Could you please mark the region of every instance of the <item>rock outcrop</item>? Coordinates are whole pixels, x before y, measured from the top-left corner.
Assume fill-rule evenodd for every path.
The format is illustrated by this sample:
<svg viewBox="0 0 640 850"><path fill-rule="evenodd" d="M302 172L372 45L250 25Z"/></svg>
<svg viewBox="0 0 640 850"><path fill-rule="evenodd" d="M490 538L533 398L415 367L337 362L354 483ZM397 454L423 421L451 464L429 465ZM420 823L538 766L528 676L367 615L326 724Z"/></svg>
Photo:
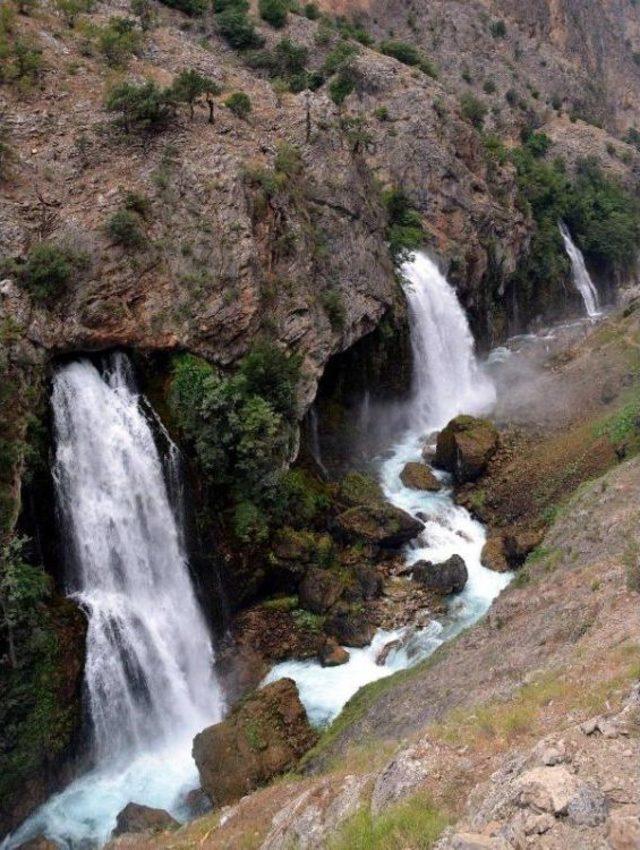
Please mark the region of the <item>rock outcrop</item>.
<svg viewBox="0 0 640 850"><path fill-rule="evenodd" d="M313 746L317 739L317 734L309 725L305 710L300 701L295 683L290 679L280 679L254 693L238 705L225 720L202 731L194 738L193 755L199 772L202 787L210 799L218 806L233 802L273 777L292 768L304 753Z"/></svg>
<svg viewBox="0 0 640 850"><path fill-rule="evenodd" d="M464 588L468 579L468 570L464 560L461 556L454 554L444 562L434 563L427 561L419 561L414 564L411 571L412 578L430 590L446 595L461 592Z"/></svg>
<svg viewBox="0 0 640 850"><path fill-rule="evenodd" d="M371 543L387 548L398 548L416 537L421 531L423 527L422 523L404 511L386 502L380 502L351 508L338 515L336 519L336 526L339 532L349 541Z"/></svg>
<svg viewBox="0 0 640 850"><path fill-rule="evenodd" d="M481 476L486 469L489 462L497 450L499 443L498 431L489 421L465 415L460 415L452 420L438 435L434 464L450 472L459 484L475 480Z"/></svg>
<svg viewBox="0 0 640 850"><path fill-rule="evenodd" d="M122 809L117 816L116 824L111 837L115 837L130 833L156 832L179 826L179 824L167 811L131 802Z"/></svg>
<svg viewBox="0 0 640 850"><path fill-rule="evenodd" d="M410 462L405 465L400 475L402 483L409 488L433 492L440 490L442 486L439 480L425 464L417 462Z"/></svg>

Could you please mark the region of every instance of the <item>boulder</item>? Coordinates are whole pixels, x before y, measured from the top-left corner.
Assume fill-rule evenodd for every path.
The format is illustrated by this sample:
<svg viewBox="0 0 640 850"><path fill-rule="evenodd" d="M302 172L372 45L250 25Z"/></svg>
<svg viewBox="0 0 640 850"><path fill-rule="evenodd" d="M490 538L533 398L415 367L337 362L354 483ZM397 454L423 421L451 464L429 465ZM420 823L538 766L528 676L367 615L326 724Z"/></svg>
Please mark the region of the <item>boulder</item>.
<svg viewBox="0 0 640 850"><path fill-rule="evenodd" d="M486 540L481 553L481 562L483 566L494 571L501 573L509 571L510 567L507 560L504 543L503 535L492 535Z"/></svg>
<svg viewBox="0 0 640 850"><path fill-rule="evenodd" d="M234 802L277 775L293 768L304 753L316 743L318 735L310 726L294 681L286 677L262 688L239 704L225 720L205 729L194 738L193 754L200 776L201 786L211 800L218 806Z"/></svg>
<svg viewBox="0 0 640 850"><path fill-rule="evenodd" d="M345 606L345 610L338 610L325 622L324 631L333 637L341 645L352 647L361 648L370 644L375 633L375 627L367 618L366 614L354 611Z"/></svg>
<svg viewBox="0 0 640 850"><path fill-rule="evenodd" d="M400 478L403 484L409 488L425 491L435 492L441 489L442 485L432 471L425 464L417 462L410 462L405 465L400 475Z"/></svg>
<svg viewBox="0 0 640 850"><path fill-rule="evenodd" d="M111 835L114 837L128 833L156 832L179 826L179 824L167 811L132 802L130 802L117 814L116 825Z"/></svg>
<svg viewBox="0 0 640 850"><path fill-rule="evenodd" d="M211 801L202 788L194 788L185 795L184 800L184 804L188 811L191 818L196 818L201 817L211 811L212 807Z"/></svg>
<svg viewBox="0 0 640 850"><path fill-rule="evenodd" d="M381 666L385 665L390 653L400 647L402 642L397 638L386 643L378 653L376 656L375 661L376 665Z"/></svg>
<svg viewBox="0 0 640 850"><path fill-rule="evenodd" d="M406 512L386 502L382 502L353 507L338 515L336 519L336 526L339 533L348 540L352 542L362 541L376 544L385 548L398 548L416 537L423 528L423 524Z"/></svg>
<svg viewBox="0 0 640 850"><path fill-rule="evenodd" d="M384 502L384 495L380 484L373 478L359 472L352 471L347 474L340 484L339 493L339 499L345 505L353 507L365 504Z"/></svg>
<svg viewBox="0 0 640 850"><path fill-rule="evenodd" d="M339 666L348 662L350 657L350 653L336 642L335 639L329 638L326 642L321 651L319 657L319 661L323 667L332 667Z"/></svg>
<svg viewBox="0 0 640 850"><path fill-rule="evenodd" d="M324 614L339 598L343 589L343 583L335 573L327 569L312 567L306 573L298 589L300 606L316 614Z"/></svg>
<svg viewBox="0 0 640 850"><path fill-rule="evenodd" d="M60 850L60 845L48 838L42 834L41 834L18 846L17 850Z"/></svg>
<svg viewBox="0 0 640 850"><path fill-rule="evenodd" d="M518 800L519 804L533 809L538 812L547 812L557 817L567 815L569 806L575 800L583 784L577 777L569 772L566 767L560 765L551 767L537 767L526 772L516 781L519 792Z"/></svg>
<svg viewBox="0 0 640 850"><path fill-rule="evenodd" d="M464 588L468 579L468 571L464 560L458 555L454 554L446 561L436 564L426 561L418 561L414 566L411 574L413 578L428 589L444 595L461 592Z"/></svg>
<svg viewBox="0 0 640 850"><path fill-rule="evenodd" d="M462 415L453 419L438 435L434 465L451 472L457 483L474 481L484 473L499 444L499 435L494 425L487 420Z"/></svg>

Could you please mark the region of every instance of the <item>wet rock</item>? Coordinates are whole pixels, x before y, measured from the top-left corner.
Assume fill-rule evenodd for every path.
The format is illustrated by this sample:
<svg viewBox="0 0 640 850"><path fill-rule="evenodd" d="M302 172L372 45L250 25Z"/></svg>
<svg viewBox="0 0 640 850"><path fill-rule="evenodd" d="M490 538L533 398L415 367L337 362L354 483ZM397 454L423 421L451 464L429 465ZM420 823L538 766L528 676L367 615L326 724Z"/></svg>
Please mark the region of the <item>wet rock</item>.
<svg viewBox="0 0 640 850"><path fill-rule="evenodd" d="M131 802L117 815L116 826L111 834L114 837L129 833L154 832L179 826L178 822L166 811Z"/></svg>
<svg viewBox="0 0 640 850"><path fill-rule="evenodd" d="M445 561L438 564L434 564L428 561L418 561L414 566L412 572L413 578L428 589L444 595L461 592L464 588L468 579L468 571L464 560L458 555L454 555Z"/></svg>
<svg viewBox="0 0 640 850"><path fill-rule="evenodd" d="M499 438L497 429L488 420L462 415L455 418L439 433L436 446L435 465L452 473L457 483L462 483L475 480L484 473L489 462L498 448Z"/></svg>
<svg viewBox="0 0 640 850"><path fill-rule="evenodd" d="M348 540L353 542L362 541L379 545L386 548L398 548L416 537L422 530L423 524L406 512L388 503L384 502L379 504L362 505L351 508L339 515L336 519L337 530Z"/></svg>
<svg viewBox="0 0 640 850"><path fill-rule="evenodd" d="M216 805L222 805L236 800L276 775L292 768L304 753L314 745L318 735L310 726L293 680L284 678L264 687L237 706L225 720L207 728L194 737L193 756L199 771L202 788Z"/></svg>
<svg viewBox="0 0 640 850"><path fill-rule="evenodd" d="M34 838L18 846L17 850L60 850L60 845L45 836L41 834Z"/></svg>
<svg viewBox="0 0 640 850"><path fill-rule="evenodd" d="M300 606L316 614L323 614L338 600L344 587L343 583L335 573L330 570L312 567L306 573L298 589Z"/></svg>
<svg viewBox="0 0 640 850"><path fill-rule="evenodd" d="M212 810L213 806L211 801L202 788L194 788L185 795L184 803L188 810L190 817L195 818L203 816Z"/></svg>
<svg viewBox="0 0 640 850"><path fill-rule="evenodd" d="M349 472L340 483L339 496L340 501L348 506L354 507L365 504L377 503L384 502L384 495L381 486L375 479L360 472Z"/></svg>
<svg viewBox="0 0 640 850"><path fill-rule="evenodd" d="M517 531L504 536L504 549L508 563L513 570L522 565L530 553L540 544L542 537L541 531Z"/></svg>
<svg viewBox="0 0 640 850"><path fill-rule="evenodd" d="M401 642L398 638L385 644L377 655L375 661L376 664L380 666L384 666L387 660L390 653L401 646Z"/></svg>
<svg viewBox="0 0 640 850"><path fill-rule="evenodd" d="M335 638L338 643L345 646L361 648L370 644L375 633L375 626L367 618L366 614L354 612L347 607L345 609L336 611L325 623L324 629L327 634Z"/></svg>
<svg viewBox="0 0 640 850"><path fill-rule="evenodd" d="M383 578L379 571L374 567L366 565L357 565L352 569L360 591L359 595L361 599L368 600L375 598L381 595L383 587Z"/></svg>
<svg viewBox="0 0 640 850"><path fill-rule="evenodd" d="M401 481L405 486L410 488L424 491L435 492L441 489L441 483L430 469L424 464L417 462L410 462L405 465L400 475Z"/></svg>
<svg viewBox="0 0 640 850"><path fill-rule="evenodd" d="M338 644L335 640L330 638L323 647L319 657L320 662L323 667L330 667L341 666L349 661L350 655L348 651Z"/></svg>

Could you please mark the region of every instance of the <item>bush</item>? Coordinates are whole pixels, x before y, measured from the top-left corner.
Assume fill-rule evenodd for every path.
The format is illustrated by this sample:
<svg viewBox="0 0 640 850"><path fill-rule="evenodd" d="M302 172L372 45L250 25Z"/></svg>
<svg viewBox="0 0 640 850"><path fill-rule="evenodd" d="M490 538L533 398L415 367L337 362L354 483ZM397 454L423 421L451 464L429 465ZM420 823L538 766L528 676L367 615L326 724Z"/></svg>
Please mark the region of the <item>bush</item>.
<svg viewBox="0 0 640 850"><path fill-rule="evenodd" d="M421 60L421 52L415 47L407 43L399 41L383 41L380 45L380 49L383 54L390 56L407 65L412 66L418 66Z"/></svg>
<svg viewBox="0 0 640 850"><path fill-rule="evenodd" d="M118 121L127 133L132 129L142 131L158 132L166 127L173 115L171 94L169 89L161 90L152 80L139 85L127 82L116 85L108 93L105 106L108 112L119 113Z"/></svg>
<svg viewBox="0 0 640 850"><path fill-rule="evenodd" d="M329 319L332 329L338 331L344 327L346 314L341 294L338 289L330 289L322 293L321 299L321 303Z"/></svg>
<svg viewBox="0 0 640 850"><path fill-rule="evenodd" d="M494 94L496 90L496 86L495 82L491 79L486 79L483 84L483 89L485 93L490 94Z"/></svg>
<svg viewBox="0 0 640 850"><path fill-rule="evenodd" d="M490 31L491 35L495 38L504 38L507 33L506 23L502 20L498 20L491 23L490 27Z"/></svg>
<svg viewBox="0 0 640 850"><path fill-rule="evenodd" d="M17 274L20 282L29 292L36 301L45 302L55 299L62 294L73 277L75 272L87 264L87 258L83 255L74 252L68 248L61 247L49 242L41 242L33 247L29 252L24 264L13 269Z"/></svg>
<svg viewBox="0 0 640 850"><path fill-rule="evenodd" d="M487 112L487 107L481 100L469 92L463 94L460 100L461 108L461 112L464 118L468 121L477 129L481 129L483 125Z"/></svg>
<svg viewBox="0 0 640 850"><path fill-rule="evenodd" d="M89 12L92 7L92 0L56 0L55 4L56 8L60 13L64 19L69 29L74 27L79 14Z"/></svg>
<svg viewBox="0 0 640 850"><path fill-rule="evenodd" d="M277 412L288 418L294 419L296 411L296 401L295 390L299 374L300 360L297 356L287 357L281 349L271 343L258 342L240 363L238 373L245 382L245 388L248 393L261 396L267 400Z"/></svg>
<svg viewBox="0 0 640 850"><path fill-rule="evenodd" d="M99 48L107 60L108 64L114 67L120 67L126 65L131 56L141 48L142 38L140 32L136 30L136 24L134 20L120 17L115 17L110 19L109 23L99 31L98 40Z"/></svg>
<svg viewBox="0 0 640 850"><path fill-rule="evenodd" d="M156 21L157 15L155 10L151 3L151 0L131 0L131 12L139 18L140 26L144 33L150 30Z"/></svg>
<svg viewBox="0 0 640 850"><path fill-rule="evenodd" d="M324 64L324 71L328 74L333 74L348 67L359 51L358 47L345 41L340 43L332 50L327 54Z"/></svg>
<svg viewBox="0 0 640 850"><path fill-rule="evenodd" d="M243 92L234 92L225 100L225 104L227 107L233 114L242 119L246 119L251 111L251 102L249 96Z"/></svg>
<svg viewBox="0 0 640 850"><path fill-rule="evenodd" d="M210 6L209 0L161 0L162 3L168 7L177 9L191 16L195 16L204 14Z"/></svg>
<svg viewBox="0 0 640 850"><path fill-rule="evenodd" d="M283 27L286 23L288 12L288 3L284 0L259 0L258 5L259 13L261 18L270 24L275 28L279 29Z"/></svg>
<svg viewBox="0 0 640 850"><path fill-rule="evenodd" d="M125 248L132 249L140 248L143 244L145 239L138 214L129 210L125 209L116 212L111 216L106 226L106 231L113 242Z"/></svg>
<svg viewBox="0 0 640 850"><path fill-rule="evenodd" d="M210 113L210 123L213 123L213 105L212 98L221 93L221 88L214 80L192 69L181 71L174 81L171 87L171 95L174 101L185 103L189 106L191 120L194 116L194 105L204 94L209 105Z"/></svg>
<svg viewBox="0 0 640 850"><path fill-rule="evenodd" d="M400 265L410 257L412 252L420 248L424 240L424 232L420 215L412 206L402 189L395 188L384 193L383 198L387 210L388 220L387 236L390 250L396 266Z"/></svg>
<svg viewBox="0 0 640 850"><path fill-rule="evenodd" d="M229 6L216 15L216 23L218 31L232 47L241 50L260 47L264 44L264 40L255 29L254 24L242 9L233 6Z"/></svg>
<svg viewBox="0 0 640 850"><path fill-rule="evenodd" d="M124 200L124 209L138 214L143 219L147 219L150 217L151 209L151 202L148 196L131 191L126 193Z"/></svg>
<svg viewBox="0 0 640 850"><path fill-rule="evenodd" d="M28 91L41 80L43 68L42 55L40 48L4 30L0 23L0 83L13 83L22 91Z"/></svg>
<svg viewBox="0 0 640 850"><path fill-rule="evenodd" d="M320 16L320 12L315 2L307 2L304 7L304 16L310 20L317 20Z"/></svg>
<svg viewBox="0 0 640 850"><path fill-rule="evenodd" d="M342 71L336 75L329 85L329 93L331 98L336 105L341 105L348 95L354 91L355 87L355 81L352 76L348 71Z"/></svg>

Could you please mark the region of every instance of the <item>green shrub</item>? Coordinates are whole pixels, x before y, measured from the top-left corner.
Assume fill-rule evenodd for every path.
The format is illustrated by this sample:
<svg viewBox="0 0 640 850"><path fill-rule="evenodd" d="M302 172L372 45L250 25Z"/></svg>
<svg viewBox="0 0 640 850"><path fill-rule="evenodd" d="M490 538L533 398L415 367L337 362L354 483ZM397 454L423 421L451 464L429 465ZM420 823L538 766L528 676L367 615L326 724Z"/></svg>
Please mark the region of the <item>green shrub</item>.
<svg viewBox="0 0 640 850"><path fill-rule="evenodd" d="M90 11L93 5L92 0L55 0L55 4L56 8L63 18L69 28L73 28L79 15Z"/></svg>
<svg viewBox="0 0 640 850"><path fill-rule="evenodd" d="M210 6L209 0L161 0L162 3L168 7L177 9L191 16L196 16L204 14Z"/></svg>
<svg viewBox="0 0 640 850"><path fill-rule="evenodd" d="M295 390L299 374L300 360L297 356L288 357L280 348L269 342L257 342L252 349L241 361L238 372L245 383L245 389L249 394L258 395L266 399L277 412L288 418L294 419L296 411L296 399Z"/></svg>
<svg viewBox="0 0 640 850"><path fill-rule="evenodd" d="M261 543L268 539L269 533L269 524L262 510L250 501L240 501L234 509L233 524L234 533L238 540L246 544L256 544Z"/></svg>
<svg viewBox="0 0 640 850"><path fill-rule="evenodd" d="M28 253L24 264L14 266L13 270L17 273L20 282L29 292L35 300L42 302L53 300L62 294L78 270L86 267L88 260L85 255L75 252L70 249L47 242L41 242L34 246Z"/></svg>
<svg viewBox="0 0 640 850"><path fill-rule="evenodd" d="M152 81L148 81L140 85L126 82L114 86L108 93L105 106L108 112L119 113L118 122L126 132L135 129L140 131L159 132L167 126L173 115L172 103L169 89L162 90Z"/></svg>
<svg viewBox="0 0 640 850"><path fill-rule="evenodd" d="M14 538L0 548L0 633L4 633L8 649L9 661L14 670L22 661L22 648L18 636L21 630L34 626L37 621L37 606L51 591L51 580L43 571L31 566L24 561L22 552L27 538Z"/></svg>
<svg viewBox="0 0 640 850"><path fill-rule="evenodd" d="M387 107L383 105L375 109L373 113L376 118L380 121L384 122L389 120L389 111Z"/></svg>
<svg viewBox="0 0 640 850"><path fill-rule="evenodd" d="M315 2L307 2L304 7L304 16L310 20L317 20L320 16L320 12Z"/></svg>
<svg viewBox="0 0 640 850"><path fill-rule="evenodd" d="M490 28L490 32L493 37L497 39L506 37L507 32L506 23L502 20L498 20L491 23Z"/></svg>
<svg viewBox="0 0 640 850"><path fill-rule="evenodd" d="M131 0L131 12L138 17L142 31L145 32L149 31L156 22L157 16L155 9L150 0Z"/></svg>
<svg viewBox="0 0 640 850"><path fill-rule="evenodd" d="M107 60L108 64L114 67L121 67L126 65L131 56L138 52L142 43L141 33L136 29L136 22L132 19L117 17L113 17L106 26L101 29L98 36L98 47Z"/></svg>
<svg viewBox="0 0 640 850"><path fill-rule="evenodd" d="M221 94L221 88L214 80L192 69L181 71L174 81L171 87L171 96L174 101L180 103L185 103L189 106L190 118L194 119L194 106L201 97L205 96L210 110L209 122L213 124L213 97Z"/></svg>
<svg viewBox="0 0 640 850"><path fill-rule="evenodd" d="M243 92L234 92L225 100L225 104L227 107L233 114L242 119L246 119L251 111L251 102L249 96Z"/></svg>
<svg viewBox="0 0 640 850"><path fill-rule="evenodd" d="M346 317L344 304L340 290L332 288L322 293L321 298L321 304L329 319L332 329L338 331L344 327Z"/></svg>
<svg viewBox="0 0 640 850"><path fill-rule="evenodd" d="M323 67L326 74L333 74L342 70L348 67L353 59L359 54L359 47L343 40L327 54Z"/></svg>
<svg viewBox="0 0 640 850"><path fill-rule="evenodd" d="M418 66L421 60L421 52L415 47L407 43L399 41L384 41L380 43L380 51L386 55L396 59L404 64L411 66Z"/></svg>
<svg viewBox="0 0 640 850"><path fill-rule="evenodd" d="M525 135L524 143L527 150L535 157L541 157L545 156L552 144L551 139L543 132L530 132Z"/></svg>
<svg viewBox="0 0 640 850"><path fill-rule="evenodd" d="M260 17L275 28L280 29L286 24L288 13L288 5L287 0L259 0L258 5Z"/></svg>
<svg viewBox="0 0 640 850"><path fill-rule="evenodd" d="M496 85L493 79L486 79L483 84L483 89L485 93L490 94L494 94L496 91Z"/></svg>
<svg viewBox="0 0 640 850"><path fill-rule="evenodd" d="M126 193L123 204L124 209L138 214L143 219L149 219L151 212L151 202L148 196L131 191Z"/></svg>
<svg viewBox="0 0 640 850"><path fill-rule="evenodd" d="M219 33L234 48L242 50L261 47L265 41L256 30L252 21L242 9L230 6L216 15L216 25Z"/></svg>
<svg viewBox="0 0 640 850"><path fill-rule="evenodd" d="M329 93L331 98L336 105L341 105L348 95L354 91L355 87L355 81L350 72L343 70L338 73L331 81L329 85Z"/></svg>
<svg viewBox="0 0 640 850"><path fill-rule="evenodd" d="M11 83L16 85L21 91L26 92L41 81L43 71L42 52L39 47L16 36L12 33L5 31L0 22L0 83Z"/></svg>
<svg viewBox="0 0 640 850"><path fill-rule="evenodd" d="M396 188L384 192L383 199L387 210L388 220L387 234L390 251L397 267L407 260L414 251L420 248L424 241L424 234L421 216L412 206L408 198L402 189Z"/></svg>
<svg viewBox="0 0 640 850"><path fill-rule="evenodd" d="M483 125L487 112L487 107L481 100L468 91L462 95L460 100L462 116L468 121L477 129L481 129Z"/></svg>
<svg viewBox="0 0 640 850"><path fill-rule="evenodd" d="M109 219L106 226L106 230L108 235L114 243L128 249L137 249L143 246L145 238L140 221L140 216L136 213L126 209L122 209L115 212Z"/></svg>

